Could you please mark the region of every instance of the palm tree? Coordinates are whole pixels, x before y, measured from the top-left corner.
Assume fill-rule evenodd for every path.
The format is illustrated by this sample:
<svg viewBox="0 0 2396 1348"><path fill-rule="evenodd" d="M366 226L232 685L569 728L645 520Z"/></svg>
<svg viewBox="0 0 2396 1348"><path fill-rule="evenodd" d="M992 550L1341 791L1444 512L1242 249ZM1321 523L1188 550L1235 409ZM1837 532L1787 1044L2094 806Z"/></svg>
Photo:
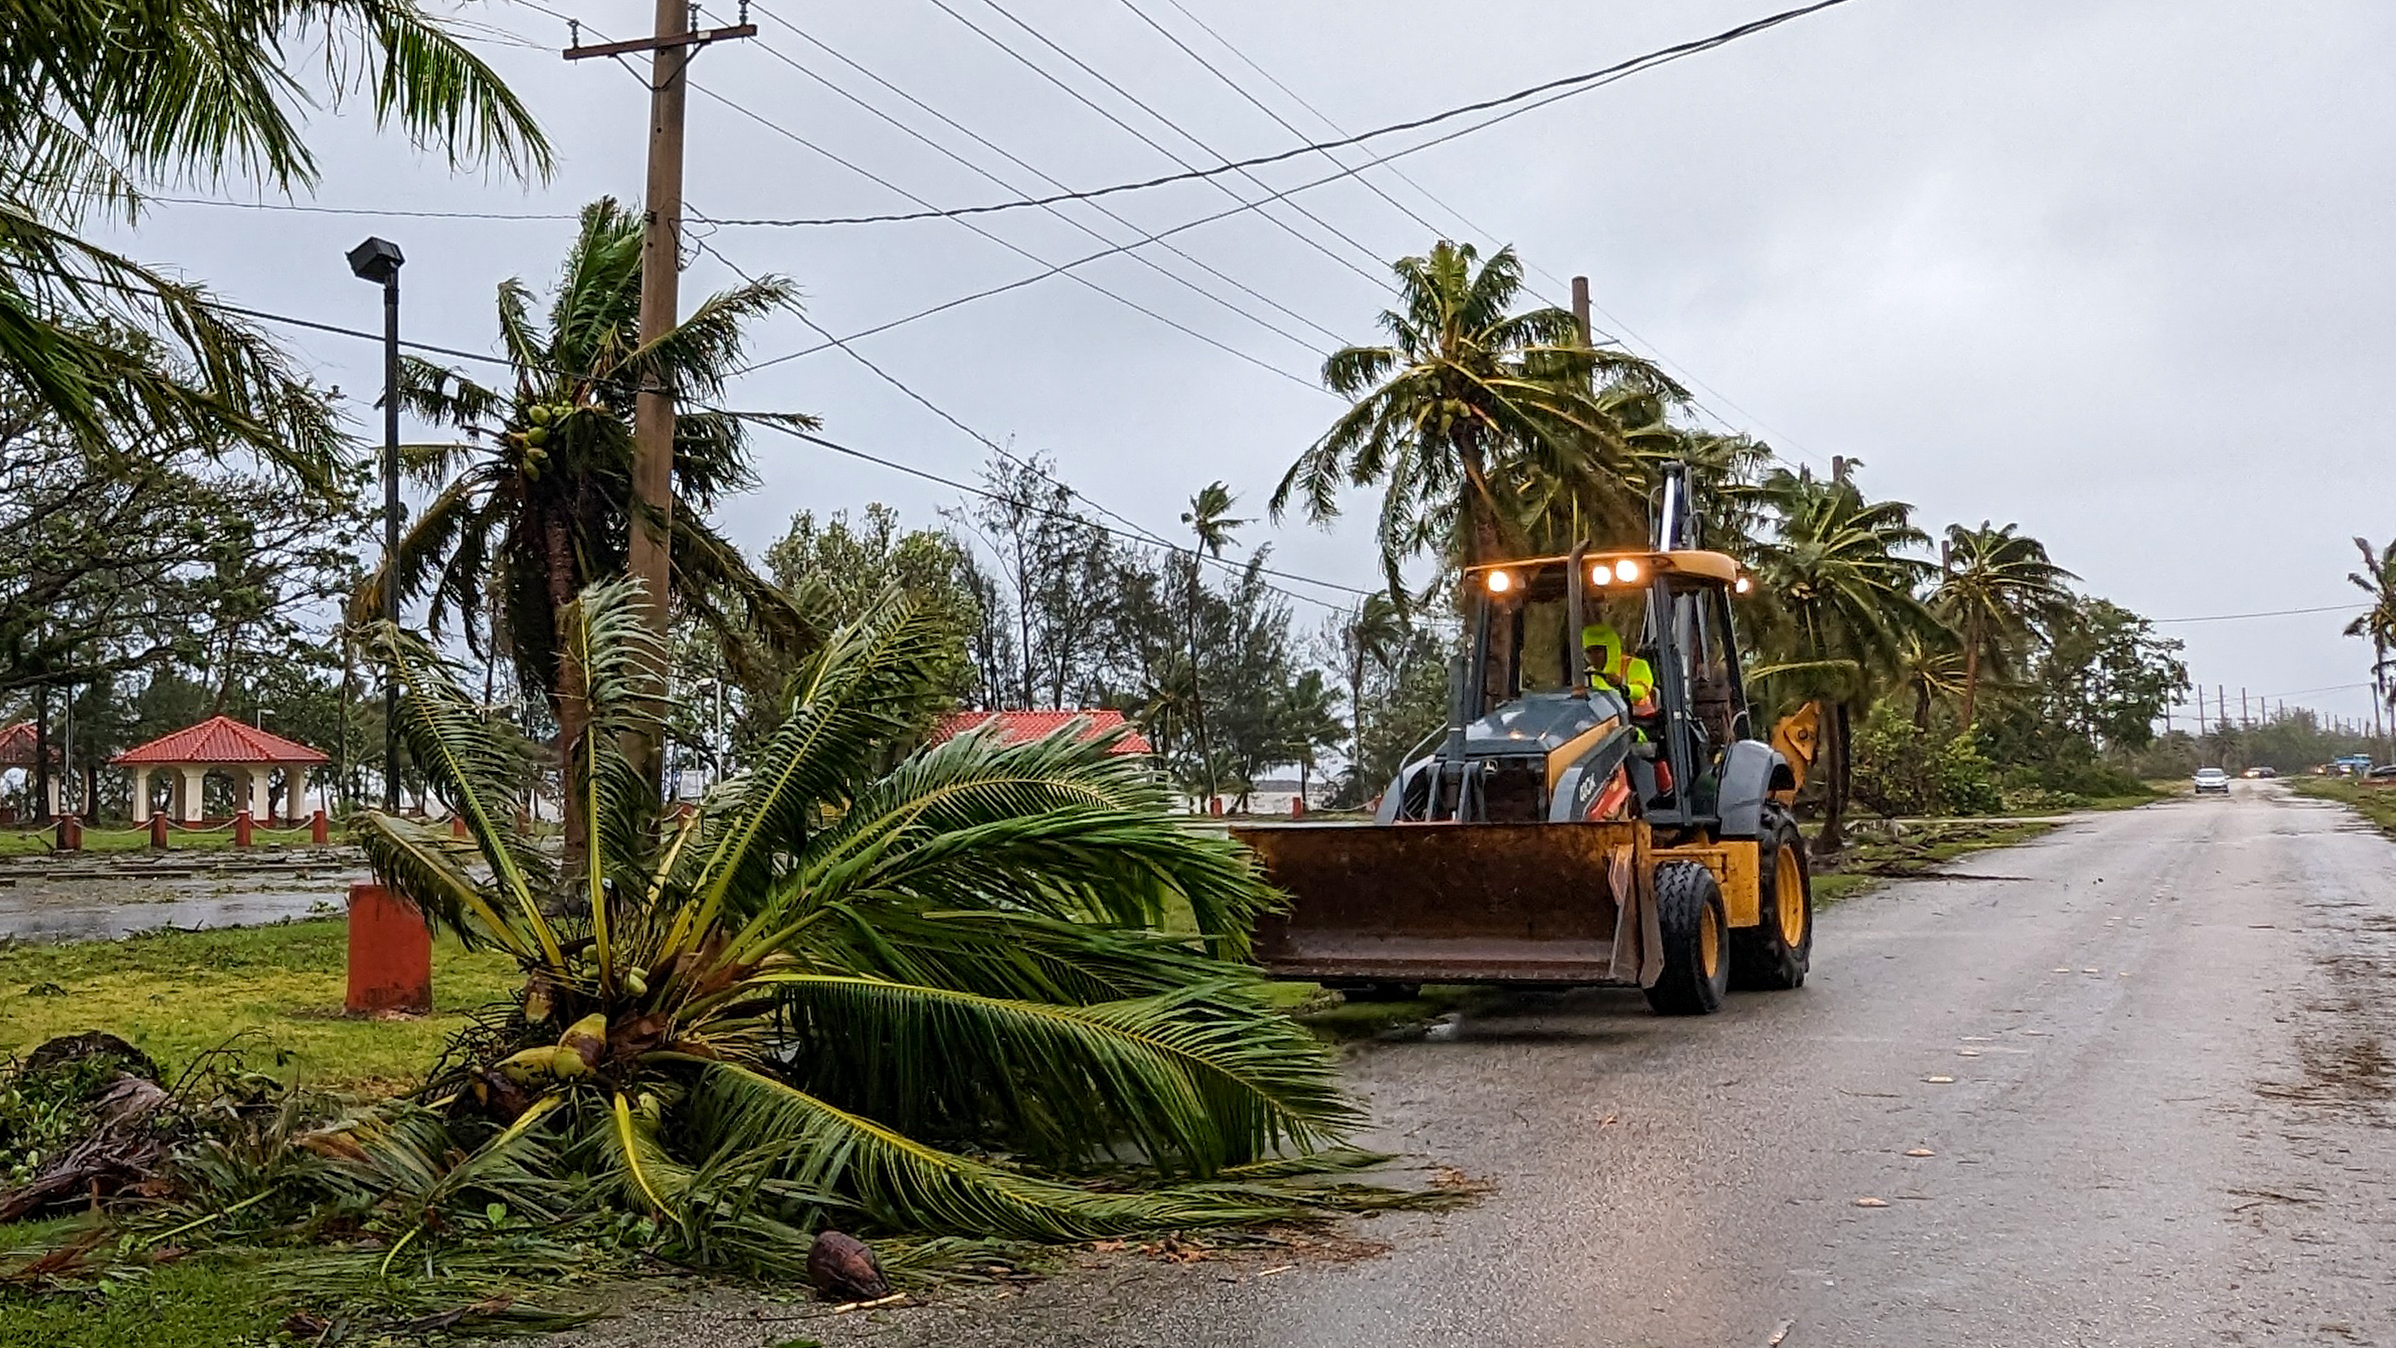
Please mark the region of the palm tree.
<svg viewBox="0 0 2396 1348"><path fill-rule="evenodd" d="M1402 564L1429 549L1444 567L1490 561L1524 545L1530 521L1555 497L1571 494L1593 505L1616 527L1644 519L1642 497L1628 483L1624 427L1599 397L1599 385L1619 385L1685 397L1656 367L1628 353L1584 344L1571 313L1552 306L1510 313L1522 290L1522 266L1509 246L1482 262L1475 247L1441 241L1424 257L1407 257L1395 265L1400 305L1379 316L1388 344L1345 347L1325 360L1324 383L1354 405L1288 470L1269 503L1275 518L1296 499L1316 523L1334 518L1342 485L1383 487L1377 537L1391 595L1403 601Z"/></svg>
<svg viewBox="0 0 2396 1348"><path fill-rule="evenodd" d="M214 306L203 291L77 237L75 229L97 211L132 220L150 183L209 189L233 179L287 192L314 183L318 166L301 135L301 119L318 99L285 65L287 37L324 43L327 93L363 92L378 122L396 125L416 146L441 150L453 164L494 164L513 174L546 175L552 153L524 107L483 62L409 0L180 0L145 5L67 0L10 8L0 49L0 381L87 444L116 451L150 442L244 449L316 477L343 442L323 399L265 335Z"/></svg>
<svg viewBox="0 0 2396 1348"><path fill-rule="evenodd" d="M1776 517L1772 535L1756 543L1752 560L1764 595L1773 603L1778 622L1766 635L1781 661L1758 668L1752 676L1759 684L1792 690L1801 698L1829 702L1822 738L1828 775L1823 826L1815 838L1815 851L1827 854L1842 848L1844 815L1852 779L1852 729L1883 677L1897 666L1905 634L1934 621L1916 594L1932 567L1905 551L1927 544L1928 536L1910 522L1911 506L1899 501L1868 502L1847 478L1821 481L1803 472L1775 472L1762 487Z"/></svg>
<svg viewBox="0 0 2396 1348"><path fill-rule="evenodd" d="M1200 592L1201 553L1219 558L1238 528L1252 521L1228 517L1234 498L1224 481L1212 482L1195 495L1180 521L1191 530L1197 542L1190 555L1185 615L1190 661L1191 713L1210 811L1219 786L1209 743L1203 691L1200 680L1201 654L1198 643L1198 612Z"/></svg>
<svg viewBox="0 0 2396 1348"><path fill-rule="evenodd" d="M718 397L740 354L747 321L796 304L793 283L770 276L706 298L679 327L646 347L639 342L640 214L605 197L586 208L544 322L529 287L513 278L498 288L499 333L515 373L510 388L498 391L428 362L406 364L402 394L409 408L429 420L467 430L472 442L410 447L407 467L438 493L404 534L396 560L402 599L430 595L429 626L439 636L453 621L475 655L505 651L524 693L548 705L569 755L584 725L585 683L565 636L574 598L586 585L624 571L632 513L633 405L642 378L653 374L693 402ZM677 419L670 542L673 603L737 659L752 638L785 647L798 640L801 624L789 601L705 521L720 496L750 484L744 419L687 405ZM379 572L358 593L361 610L383 582ZM812 428L813 418L785 414L780 423Z"/></svg>
<svg viewBox="0 0 2396 1348"><path fill-rule="evenodd" d="M807 1226L1065 1241L1180 1226L1286 1220L1313 1202L1265 1181L1341 1162L1318 1152L1358 1122L1326 1050L1270 1008L1245 954L1249 927L1277 898L1237 844L1176 826L1166 786L1078 725L1021 746L976 733L901 754L917 713L939 694L944 620L895 591L811 656L750 766L686 818L666 819L617 746L646 716L640 694L661 656L641 621L636 586L620 581L585 590L563 627L586 678L591 729L572 762L571 795L593 838L587 871L561 870L513 826L521 788L455 671L424 642L381 629L405 676L404 734L441 794L471 831L470 848L410 819L369 812L353 828L377 875L447 931L515 957L526 976L517 1004L462 1036L424 1090L469 1168L491 1154L568 1180L582 1211L654 1219L670 1259L789 1269L803 1259ZM410 1260L441 1260L467 1236L432 1213L374 1207L381 1242L413 1243ZM1158 933L1169 911L1196 925L1194 941ZM555 919L562 891L581 895L576 918Z"/></svg>
<svg viewBox="0 0 2396 1348"><path fill-rule="evenodd" d="M2392 705L2391 688L2387 678L2391 650L2396 648L2396 540L2383 550L2377 550L2365 539L2357 536L2353 540L2364 561L2364 570L2349 574L2348 580L2370 597L2370 607L2348 624L2343 635L2370 639L2374 653L2372 672L2375 695L2375 733L2381 717L2381 707Z"/></svg>
<svg viewBox="0 0 2396 1348"><path fill-rule="evenodd" d="M1365 596L1355 609L1339 618L1332 639L1336 644L1341 673L1347 684L1351 729L1350 758L1361 799L1369 786L1363 782L1365 685L1373 670L1386 667L1393 653L1398 650L1408 630L1404 613L1385 592Z"/></svg>
<svg viewBox="0 0 2396 1348"><path fill-rule="evenodd" d="M1920 730L1929 729L1933 700L1960 696L1964 690L1964 659L1956 648L1956 636L1943 625L1909 628L1900 638L1892 668L1895 686L1910 691L1914 696L1913 725Z"/></svg>
<svg viewBox="0 0 2396 1348"><path fill-rule="evenodd" d="M1977 529L1949 524L1941 573L1931 596L1931 608L1959 634L1963 667L1960 718L1966 731L1974 724L1978 689L1983 672L2003 677L2012 672L2015 654L2027 648L2040 624L2059 614L2072 600L2065 583L2078 578L2051 562L2045 549L2035 538L2017 533L2016 523L1994 528L1986 520Z"/></svg>
<svg viewBox="0 0 2396 1348"><path fill-rule="evenodd" d="M1344 730L1335 713L1336 696L1321 669L1308 669L1300 675L1276 709L1276 737L1285 745L1283 752L1296 761L1301 771L1299 799L1307 799L1319 752L1337 748Z"/></svg>

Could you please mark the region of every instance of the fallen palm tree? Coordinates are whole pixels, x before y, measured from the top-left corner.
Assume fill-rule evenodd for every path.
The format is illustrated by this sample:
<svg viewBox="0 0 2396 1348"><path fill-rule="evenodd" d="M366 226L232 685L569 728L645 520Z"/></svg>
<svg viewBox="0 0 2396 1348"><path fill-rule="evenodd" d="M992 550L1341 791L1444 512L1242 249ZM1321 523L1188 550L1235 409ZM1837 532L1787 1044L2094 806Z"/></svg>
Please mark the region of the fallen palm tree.
<svg viewBox="0 0 2396 1348"><path fill-rule="evenodd" d="M1067 732L1021 746L974 734L904 753L935 696L939 650L932 622L900 598L832 637L791 686L784 719L742 775L696 811L665 815L615 746L654 715L641 700L657 662L626 586L587 591L574 616L590 726L573 747L568 796L588 827L587 861L564 871L517 828L525 773L448 666L419 640L384 633L407 687L400 729L437 791L468 828L463 841L396 816L364 815L354 829L383 883L470 944L507 951L526 972L522 993L463 1033L418 1096L341 1118L299 1103L206 1133L175 1162L174 1196L129 1219L145 1240L311 1244L316 1252L277 1267L316 1300L429 1318L464 1306L501 1319L572 1310L526 1294L546 1269L617 1269L636 1259L777 1276L803 1276L813 1234L829 1226L898 1240L896 1264L972 1241L1059 1241L1288 1220L1389 1196L1320 1179L1358 1162L1337 1143L1358 1121L1323 1047L1264 1002L1244 936L1276 899L1241 848L1174 825L1166 792L1145 767Z"/></svg>

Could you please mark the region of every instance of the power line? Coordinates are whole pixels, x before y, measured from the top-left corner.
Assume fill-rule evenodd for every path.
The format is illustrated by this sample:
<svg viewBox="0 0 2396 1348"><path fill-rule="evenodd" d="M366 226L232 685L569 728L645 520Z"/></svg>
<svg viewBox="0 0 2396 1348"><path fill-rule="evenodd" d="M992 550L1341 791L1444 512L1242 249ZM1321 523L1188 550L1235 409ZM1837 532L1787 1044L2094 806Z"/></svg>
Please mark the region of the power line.
<svg viewBox="0 0 2396 1348"><path fill-rule="evenodd" d="M1179 0L1165 0L1173 9L1240 61L1338 135L1348 136L1347 129L1247 54ZM1617 317L1592 301L1591 307L1614 328L1646 348L1658 362L1674 368L1685 381L1704 389L1749 420L1756 428L1784 442L1803 459L1813 457L1801 446L1781 435L1669 357ZM1305 134L1146 13L1134 0L1120 0L1123 5L1229 87L1293 135ZM1393 164L1389 171L1472 233L1494 244L1498 238L1495 232L1483 227ZM1439 232L1437 227L1359 174L1358 181L1421 226ZM1690 395L1689 404L1728 430L1743 430ZM1530 265L1555 285L1565 287L1568 283L1534 261ZM1323 156L1336 164L1344 163L1326 149Z"/></svg>
<svg viewBox="0 0 2396 1348"><path fill-rule="evenodd" d="M1113 529L1109 532L1157 546L1174 553L1188 551L1200 560L1237 573L1244 567L1181 545L1116 511L1009 450L998 441L978 431L844 342L841 349L878 377L994 453L1053 486L1071 499L1077 499L1129 529L1128 534ZM1334 582L1258 566L1259 573L1293 581L1359 594L1368 593ZM753 285L756 279L717 249L701 241L700 247ZM1284 590L1276 590L1292 598L1319 604L1327 601ZM801 321L830 339L832 334L801 314ZM947 479L926 472L917 474L947 483ZM994 500L1002 499L986 492L978 493Z"/></svg>
<svg viewBox="0 0 2396 1348"><path fill-rule="evenodd" d="M984 5L1169 130L1228 168L1230 159L1029 24L993 0L981 0ZM1187 170L1195 170L1196 166L1065 84L980 28L966 24L1112 122ZM1355 264L1272 214L1260 211L1260 216L1376 286L1393 290L1387 278ZM1290 208L1323 230L1351 246L1379 267L1384 261L1381 254L1338 229L1301 204L1291 200ZM1261 190L1270 187L1249 170L1239 169L1241 176ZM1241 195L1216 178L1208 183L1237 201ZM934 5L967 23L942 0L931 0Z"/></svg>
<svg viewBox="0 0 2396 1348"><path fill-rule="evenodd" d="M1290 134L1303 137L1306 133L1254 95L1215 64L1206 58L1140 7L1134 0L1119 0L1125 8L1231 90ZM1441 229L1393 197L1369 179L1359 176L1357 182L1423 228L1437 234L1442 233ZM1169 0L1175 8L1228 48L1228 44L1175 0ZM1333 164L1345 167L1344 162L1327 149L1321 154ZM1331 129L1346 134L1335 123ZM1235 50L1233 55L1241 55Z"/></svg>
<svg viewBox="0 0 2396 1348"><path fill-rule="evenodd" d="M1104 534L1150 546L1160 546L1158 540L1146 534L1110 526L1070 511L1057 510L1005 496L973 484L845 444L768 419L763 414L711 408L719 415L748 419L821 448L984 499L1079 523ZM1257 573L1363 596L1382 593L1260 566ZM1269 586L1286 597L1343 612L1344 606L1333 601ZM1203 559L1231 571L1245 572L1248 566L1200 554ZM1189 551L1170 544L1162 544L1176 552Z"/></svg>
<svg viewBox="0 0 2396 1348"><path fill-rule="evenodd" d="M1708 49L1797 16L1846 2L1842 0L1822 0L1815 5L1741 27L1715 37L1681 45L1613 66L1593 82L1580 83L1440 137L1384 154L1327 176L1276 191L1260 201L1244 202L1214 213L1148 234L1142 239L1094 252L1026 277L958 297L848 335L843 340L853 340L887 331L987 298L1020 289L1118 253L1256 209L1271 202L1354 175L1379 164L1435 146L1583 92L1623 79L1644 69ZM832 343L821 343L744 367L744 374L828 349ZM751 224L807 222L749 220ZM907 218L939 218L944 212ZM1313 151L1310 147L1277 158Z"/></svg>
<svg viewBox="0 0 2396 1348"><path fill-rule="evenodd" d="M571 221L580 218L576 213L464 211L329 206L310 203L233 200L135 193L135 205L155 204L242 209L274 212L381 218L451 219L481 221Z"/></svg>
<svg viewBox="0 0 2396 1348"><path fill-rule="evenodd" d="M1276 375L1310 388L1318 387L1314 381L1284 369L1145 306L1079 275L1071 276L1076 283L1215 348ZM914 194L693 80L689 88L904 198L920 201ZM1155 238L1114 246L1066 264L1048 264L1045 258L969 222L958 222L1003 247L1047 268L1036 279L1067 273L1086 262L1129 251ZM829 340L801 351L745 367L734 374L745 374L838 344ZM899 325L889 324L852 335L843 340L855 340ZM908 321L929 315L937 309L912 316Z"/></svg>
<svg viewBox="0 0 2396 1348"><path fill-rule="evenodd" d="M801 64L768 43L759 42L760 50L974 173L1008 190L1014 190L1011 184L892 115ZM1166 278L1319 356L1325 354L1313 343L1183 277L1146 256L1135 253L1130 258ZM1113 243L1104 233L1052 206L1047 213L1103 243ZM961 220L955 223L974 229L970 222ZM1180 254L1179 249L1167 244L1168 249ZM1034 256L1021 249L1015 250L1026 256ZM997 237L976 229L987 238Z"/></svg>
<svg viewBox="0 0 2396 1348"><path fill-rule="evenodd" d="M2152 619L2155 624L2182 624L2267 618L2336 612L2354 612L2359 605L2349 604L2255 612Z"/></svg>
<svg viewBox="0 0 2396 1348"><path fill-rule="evenodd" d="M1063 182L1031 164L805 31L759 5L751 4L751 10L943 124L1057 190L1067 190ZM1170 242L1164 248L1252 298L1309 327L1335 343L1343 340L1340 334L1242 282ZM1120 224L1135 230L1141 228L1106 205L1093 202L1090 207ZM760 43L761 47L772 50L770 44Z"/></svg>
<svg viewBox="0 0 2396 1348"><path fill-rule="evenodd" d="M752 224L797 227L888 223L1008 211L1114 195L1214 177L1331 150L1355 146L1399 132L1420 129L1463 116L1518 104L1505 114L1376 158L1347 171L1275 194L1260 205L1456 139L1568 97L1599 88L1635 73L1695 55L1849 1L1821 0L1813 4L1781 12L1707 37L1665 47L1589 72L1553 80L1508 94L1338 139L1316 142L1219 166L1041 198L1030 198L973 206L874 216L801 218L747 221Z"/></svg>

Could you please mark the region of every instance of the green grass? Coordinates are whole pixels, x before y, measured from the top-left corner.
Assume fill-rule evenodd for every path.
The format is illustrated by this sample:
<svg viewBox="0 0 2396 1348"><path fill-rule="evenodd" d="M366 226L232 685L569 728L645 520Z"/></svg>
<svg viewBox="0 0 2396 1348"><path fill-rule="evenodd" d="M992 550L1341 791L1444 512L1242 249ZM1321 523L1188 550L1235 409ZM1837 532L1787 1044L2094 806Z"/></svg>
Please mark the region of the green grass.
<svg viewBox="0 0 2396 1348"><path fill-rule="evenodd" d="M149 832L145 829L85 828L82 851L89 853L125 853L149 850ZM55 834L51 828L31 830L11 826L0 830L0 858L53 855ZM230 828L195 832L169 828L169 852L233 851L233 836ZM294 829L254 829L253 846L260 849L310 845L311 828L304 824Z"/></svg>
<svg viewBox="0 0 2396 1348"><path fill-rule="evenodd" d="M2396 837L2396 786L2371 786L2352 778L2308 777L2280 778L2299 795L2338 802L2347 806L2392 837Z"/></svg>
<svg viewBox="0 0 2396 1348"><path fill-rule="evenodd" d="M346 988L346 925L341 919L311 919L257 927L141 934L118 941L0 945L0 1053L19 1053L53 1036L97 1028L125 1037L174 1073L209 1049L234 1041L254 1065L284 1077L333 1088L379 1093L413 1086L469 1011L505 997L522 984L511 960L488 952L468 953L449 937L435 942L434 1013L421 1019L353 1020L341 1015Z"/></svg>
<svg viewBox="0 0 2396 1348"><path fill-rule="evenodd" d="M21 1293L0 1294L0 1348L62 1348L66 1345L106 1345L110 1348L232 1348L273 1342L281 1314L266 1309L268 1288L255 1258L212 1254L162 1266L136 1279L102 1284L91 1291L38 1296ZM49 1239L68 1223L54 1221L0 1226L0 1252Z"/></svg>

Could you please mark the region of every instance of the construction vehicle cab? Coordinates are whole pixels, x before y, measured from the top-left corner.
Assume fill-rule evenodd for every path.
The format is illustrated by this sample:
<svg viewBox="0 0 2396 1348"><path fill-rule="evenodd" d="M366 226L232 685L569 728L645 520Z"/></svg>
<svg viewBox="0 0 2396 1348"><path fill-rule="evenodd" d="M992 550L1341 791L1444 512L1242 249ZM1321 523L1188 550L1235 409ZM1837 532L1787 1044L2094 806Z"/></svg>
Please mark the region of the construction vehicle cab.
<svg viewBox="0 0 2396 1348"><path fill-rule="evenodd" d="M1666 471L1652 548L1571 553L1468 568L1468 652L1452 662L1449 722L1403 766L1382 796L1374 825L1266 825L1237 828L1292 906L1259 926L1255 949L1268 972L1368 993L1429 982L1635 983L1663 1013L1710 1013L1731 985L1792 989L1804 981L1812 942L1810 879L1789 805L1811 752L1810 722L1785 727L1777 746L1759 737L1741 673L1733 609L1752 584L1731 557L1694 546L1692 512L1676 464ZM1610 680L1583 642L1618 636L1628 644ZM1622 674L1636 659L1651 688Z"/></svg>

